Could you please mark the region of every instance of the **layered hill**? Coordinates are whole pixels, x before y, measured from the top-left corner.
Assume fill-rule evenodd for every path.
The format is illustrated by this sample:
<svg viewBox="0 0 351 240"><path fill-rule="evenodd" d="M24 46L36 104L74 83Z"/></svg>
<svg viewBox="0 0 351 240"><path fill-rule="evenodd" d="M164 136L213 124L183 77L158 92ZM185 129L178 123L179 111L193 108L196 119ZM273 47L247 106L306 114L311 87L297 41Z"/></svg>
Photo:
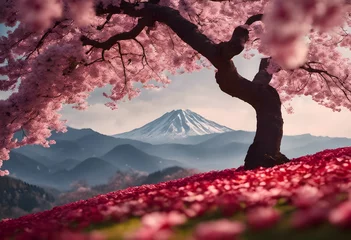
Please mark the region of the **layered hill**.
<svg viewBox="0 0 351 240"><path fill-rule="evenodd" d="M79 164L81 161L75 159L69 158L57 163L52 164L54 165L49 165L50 170L53 172L61 171L62 170L70 170Z"/></svg>
<svg viewBox="0 0 351 240"><path fill-rule="evenodd" d="M71 184L79 181L83 181L90 185L96 185L106 183L108 179L114 175L118 169L117 167L99 158L93 157L85 160L81 162L73 168L69 170L64 170L58 171L51 175L46 178L50 183L50 185L54 186L61 189L69 189Z"/></svg>
<svg viewBox="0 0 351 240"><path fill-rule="evenodd" d="M103 159L113 164L117 167L122 170L128 170L132 169L140 171L144 171L149 173L165 168L173 166L183 166L180 162L165 159L144 153L144 152L129 144L123 144L125 145L120 145L116 147L101 157Z"/></svg>
<svg viewBox="0 0 351 240"><path fill-rule="evenodd" d="M10 175L17 178L27 181L31 183L38 183L42 181L50 172L48 168L44 164L40 163L33 159L22 154L15 152L11 152L10 155L10 160L4 161L3 160L3 164L2 168L7 169L10 171Z"/></svg>

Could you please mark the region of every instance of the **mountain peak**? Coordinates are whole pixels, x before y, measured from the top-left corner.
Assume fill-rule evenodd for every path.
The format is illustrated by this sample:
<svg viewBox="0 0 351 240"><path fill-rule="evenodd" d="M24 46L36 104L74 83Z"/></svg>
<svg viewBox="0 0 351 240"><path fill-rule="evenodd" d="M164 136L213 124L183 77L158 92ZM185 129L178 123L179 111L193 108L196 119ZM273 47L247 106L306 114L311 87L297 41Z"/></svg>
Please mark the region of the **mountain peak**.
<svg viewBox="0 0 351 240"><path fill-rule="evenodd" d="M170 111L172 112L193 112L191 110L187 109L177 109L175 110Z"/></svg>
<svg viewBox="0 0 351 240"><path fill-rule="evenodd" d="M193 113L191 110L187 109L177 109L173 110L169 112L168 112L164 115L169 114L189 114Z"/></svg>
<svg viewBox="0 0 351 240"><path fill-rule="evenodd" d="M177 109L166 113L160 117L149 123L141 127L125 133L114 135L115 137L132 139L150 142L154 142L178 139L185 138L190 136L207 135L205 134L222 133L232 131L232 129L226 127L209 120L194 112L188 109Z"/></svg>

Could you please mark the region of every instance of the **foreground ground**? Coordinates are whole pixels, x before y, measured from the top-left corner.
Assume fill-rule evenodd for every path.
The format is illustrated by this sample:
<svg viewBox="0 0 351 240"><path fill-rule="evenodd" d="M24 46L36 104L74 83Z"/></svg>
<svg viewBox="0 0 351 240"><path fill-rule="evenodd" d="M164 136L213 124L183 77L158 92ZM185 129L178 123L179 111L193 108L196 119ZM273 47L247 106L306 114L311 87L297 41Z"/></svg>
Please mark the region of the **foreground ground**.
<svg viewBox="0 0 351 240"><path fill-rule="evenodd" d="M245 171L240 168L206 173L164 183L134 187L66 205L47 211L29 215L16 219L8 219L0 222L0 239L89 239L93 240L108 239L207 239L282 239L286 240L293 239L351 239L351 147L325 151L293 160L289 163L269 169L259 169L251 171Z"/></svg>

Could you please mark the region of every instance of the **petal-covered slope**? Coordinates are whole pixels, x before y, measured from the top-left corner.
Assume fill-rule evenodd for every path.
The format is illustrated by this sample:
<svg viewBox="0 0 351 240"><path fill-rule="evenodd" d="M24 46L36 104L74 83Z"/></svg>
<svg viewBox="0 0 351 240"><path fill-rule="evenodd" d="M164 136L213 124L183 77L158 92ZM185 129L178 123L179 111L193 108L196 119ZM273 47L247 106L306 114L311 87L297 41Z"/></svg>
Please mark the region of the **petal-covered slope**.
<svg viewBox="0 0 351 240"><path fill-rule="evenodd" d="M191 234L197 239L206 239L205 231L210 232L215 239L235 239L236 235L244 234L247 239L262 239L251 233L253 229L260 230L274 227L264 234L274 234L267 239L280 239L285 233L292 234L300 234L298 239L311 239L304 232L296 229L305 229L323 222L321 231L329 231L337 239L350 239L337 236L350 237L351 217L351 147L320 152L316 154L295 159L286 164L267 169L262 168L250 171L245 171L240 168L209 172L178 180L166 182L154 185L146 185L135 187L98 196L88 200L80 201L39 213L28 215L17 219L0 221L0 232L3 237L8 236L19 235L26 239L50 239L55 235L57 240L63 234L79 234L70 232L82 232L91 229L92 225L100 224L100 232L111 239L117 239L125 237L119 229L128 229L132 231L128 239L156 239L155 236L170 236L174 234ZM103 237L95 232L90 232L90 239L99 239ZM121 228L116 227L117 235L111 237L111 227L117 224ZM108 226L110 231L103 231L101 226ZM134 228L129 225L138 221ZM203 223L204 219L210 222ZM318 229L312 228L316 233ZM141 221L135 219L141 217ZM274 226L279 223L279 227Z"/></svg>

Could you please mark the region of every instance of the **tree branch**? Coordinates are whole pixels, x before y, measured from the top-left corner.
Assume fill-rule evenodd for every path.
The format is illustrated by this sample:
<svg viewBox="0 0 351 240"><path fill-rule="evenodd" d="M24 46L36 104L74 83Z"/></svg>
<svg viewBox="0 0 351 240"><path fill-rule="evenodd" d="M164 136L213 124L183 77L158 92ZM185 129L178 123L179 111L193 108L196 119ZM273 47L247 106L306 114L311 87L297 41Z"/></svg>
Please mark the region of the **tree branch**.
<svg viewBox="0 0 351 240"><path fill-rule="evenodd" d="M121 45L118 41L117 43L118 47L118 50L120 57L123 69L124 79L124 86L121 92L124 92L127 86L128 79L127 81L126 67L124 61L123 55L122 52Z"/></svg>
<svg viewBox="0 0 351 240"><path fill-rule="evenodd" d="M257 21L262 21L263 15L264 14L257 14L255 15L254 15L248 18L246 22L245 23L245 24L250 25Z"/></svg>
<svg viewBox="0 0 351 240"><path fill-rule="evenodd" d="M231 39L227 42L223 42L219 44L220 51L221 53L220 54L227 59L231 59L235 56L239 54L244 50L244 46L247 41L248 41L249 37L249 32L245 26L237 26L233 32ZM261 21L263 16L263 14L257 14L248 18L245 24L250 25L257 21Z"/></svg>
<svg viewBox="0 0 351 240"><path fill-rule="evenodd" d="M315 73L319 75L325 82L331 93L332 91L329 86L329 85L328 81L326 77L327 75L333 83L339 87L337 88L340 89L342 91L347 100L351 102L351 100L349 96L349 93L351 96L351 89L350 89L346 86L345 85L343 80L336 76L330 73L326 70L320 69L315 68L310 65L310 63L307 63L306 66L299 67L302 69L312 74ZM342 86L338 86L338 84L339 83Z"/></svg>
<svg viewBox="0 0 351 240"><path fill-rule="evenodd" d="M140 33L144 28L150 24L150 19L145 18L141 18L140 20L139 18L137 25L131 30L129 32L125 32L117 34L111 37L107 40L103 42L98 42L100 41L93 40L85 36L81 36L81 39L83 46L89 45L94 47L96 48L100 48L104 50L108 50L115 44L119 41L122 40L126 40L133 39L140 34Z"/></svg>
<svg viewBox="0 0 351 240"><path fill-rule="evenodd" d="M259 70L258 72L255 76L252 82L256 84L263 84L268 85L270 82L273 76L273 75L268 73L267 68L269 65L269 60L272 58L262 58L260 62Z"/></svg>
<svg viewBox="0 0 351 240"><path fill-rule="evenodd" d="M160 76L153 68L149 63L147 58L145 49L141 42L139 41L135 38L133 40L139 44L141 46L143 54L142 59L142 63L144 66L143 61L145 60L146 65L150 68L155 75L161 80L161 77Z"/></svg>
<svg viewBox="0 0 351 240"><path fill-rule="evenodd" d="M244 50L244 46L247 41L248 41L249 37L249 31L243 26L239 26L235 28L235 29L230 40L226 42L218 43L218 47L221 57L226 58L224 59L228 60L232 59L235 56L239 54Z"/></svg>
<svg viewBox="0 0 351 240"><path fill-rule="evenodd" d="M109 5L104 8L102 4L98 5L96 9L96 15L111 14L111 13L116 14L121 13L129 15L131 17L135 17L148 18L165 24L171 28L181 39L212 62L213 65L218 68L224 64L218 59L217 46L210 39L199 31L197 26L184 18L180 14L177 10L164 6L160 6L156 4L139 3L139 5L122 1L119 7L111 5ZM135 37L128 36L128 38L121 39L121 37L117 37L107 40L110 42L101 44L93 40L89 41L86 37L84 38L85 45L89 45L94 44L95 46L104 47L105 44L109 47L114 44L119 40L131 39Z"/></svg>
<svg viewBox="0 0 351 240"><path fill-rule="evenodd" d="M105 26L110 20L113 15L112 13L111 13L107 15L105 22L101 25L97 26L97 30L102 30Z"/></svg>
<svg viewBox="0 0 351 240"><path fill-rule="evenodd" d="M27 55L26 60L29 59L30 56L42 46L47 36L51 33L52 33L53 29L55 28L63 22L64 21L56 21L53 27L48 29L43 35L38 42L35 48Z"/></svg>

